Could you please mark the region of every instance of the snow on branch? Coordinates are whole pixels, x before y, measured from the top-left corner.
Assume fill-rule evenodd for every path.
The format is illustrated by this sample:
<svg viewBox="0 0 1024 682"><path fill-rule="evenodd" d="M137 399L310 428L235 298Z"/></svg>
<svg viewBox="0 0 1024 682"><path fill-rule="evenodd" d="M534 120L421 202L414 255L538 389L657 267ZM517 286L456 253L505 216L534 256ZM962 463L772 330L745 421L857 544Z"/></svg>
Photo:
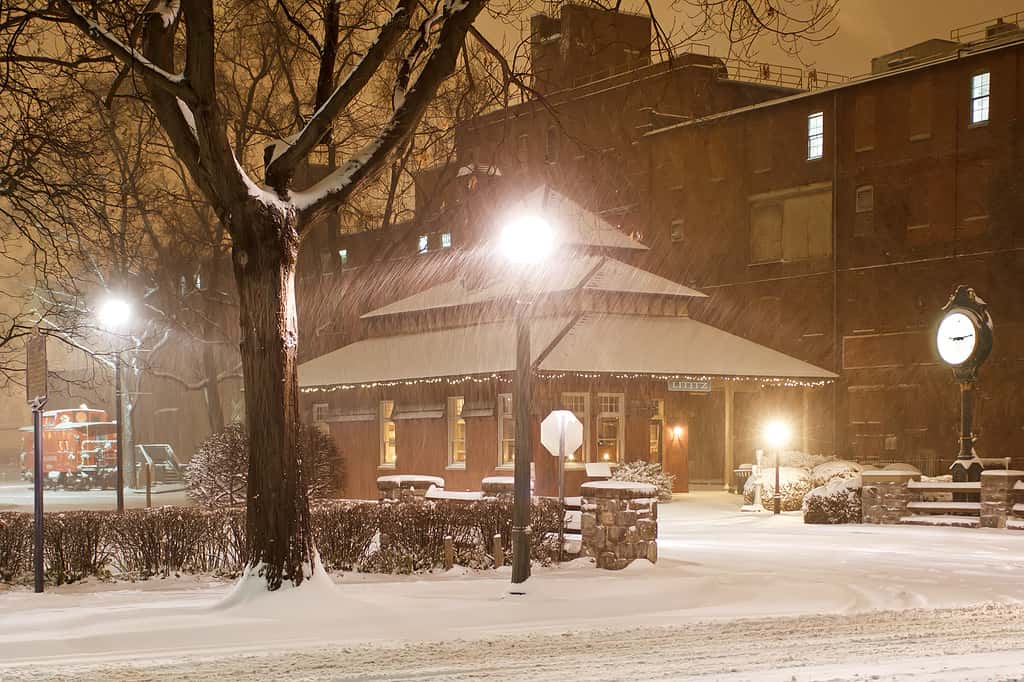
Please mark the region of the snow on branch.
<svg viewBox="0 0 1024 682"><path fill-rule="evenodd" d="M67 11L69 20L83 32L117 59L143 74L150 77L153 83L187 103L194 104L197 100L195 92L190 88L183 74L169 72L159 67L134 48L126 44L113 34L82 13L68 0L61 0L62 7ZM168 15L161 11L161 19L166 23ZM161 4L177 4L169 2Z"/></svg>
<svg viewBox="0 0 1024 682"><path fill-rule="evenodd" d="M291 144L271 162L267 170L267 179L269 184L280 189L286 187L298 162L307 156L329 130L334 119L361 91L377 71L401 35L408 27L412 11L412 0L399 0L398 5L362 58L339 84L319 109L313 115Z"/></svg>
<svg viewBox="0 0 1024 682"><path fill-rule="evenodd" d="M386 162L390 154L415 130L423 113L441 84L453 71L468 30L488 0L446 0L441 18L432 20L425 30L434 35L423 66L411 87L401 90L402 97L395 97L395 102L400 105L374 141L367 145L348 161L308 190L292 193L292 201L304 224L309 224L317 214L331 209L343 203L360 182L376 173ZM413 46L409 53L422 51L423 47ZM441 28L435 33L431 30L435 21Z"/></svg>

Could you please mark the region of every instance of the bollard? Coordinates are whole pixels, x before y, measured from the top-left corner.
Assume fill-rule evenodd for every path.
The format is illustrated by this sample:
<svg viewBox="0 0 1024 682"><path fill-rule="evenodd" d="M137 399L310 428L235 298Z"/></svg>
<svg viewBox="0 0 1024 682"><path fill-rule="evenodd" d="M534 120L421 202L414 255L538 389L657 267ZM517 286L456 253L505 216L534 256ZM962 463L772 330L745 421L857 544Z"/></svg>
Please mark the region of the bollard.
<svg viewBox="0 0 1024 682"><path fill-rule="evenodd" d="M504 565L504 553L501 536L500 534L495 534L493 538L493 553L495 565L496 568L500 567Z"/></svg>
<svg viewBox="0 0 1024 682"><path fill-rule="evenodd" d="M454 549L452 536L449 535L444 537L444 569L449 570L454 566Z"/></svg>
<svg viewBox="0 0 1024 682"><path fill-rule="evenodd" d="M151 463L147 463L145 467L146 487L146 507L147 509L151 508L152 480L152 476L153 472Z"/></svg>

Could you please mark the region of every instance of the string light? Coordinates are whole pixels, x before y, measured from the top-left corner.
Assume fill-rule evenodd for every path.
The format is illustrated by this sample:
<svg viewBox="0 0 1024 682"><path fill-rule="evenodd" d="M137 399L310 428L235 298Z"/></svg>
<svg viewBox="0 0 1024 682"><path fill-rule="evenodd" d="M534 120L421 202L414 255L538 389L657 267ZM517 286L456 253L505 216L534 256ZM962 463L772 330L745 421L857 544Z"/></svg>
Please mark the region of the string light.
<svg viewBox="0 0 1024 682"><path fill-rule="evenodd" d="M833 383L833 379L806 379L786 377L729 375L658 374L630 373L545 372L535 372L534 377L547 381L565 379L608 379L628 381L673 381L677 380L701 382L720 381L760 383L761 387L802 388L817 388ZM512 381L512 372L474 375L366 382L360 383L300 387L301 393L327 393L345 390L384 388L438 384L455 385L470 383L480 384L495 381L508 383Z"/></svg>

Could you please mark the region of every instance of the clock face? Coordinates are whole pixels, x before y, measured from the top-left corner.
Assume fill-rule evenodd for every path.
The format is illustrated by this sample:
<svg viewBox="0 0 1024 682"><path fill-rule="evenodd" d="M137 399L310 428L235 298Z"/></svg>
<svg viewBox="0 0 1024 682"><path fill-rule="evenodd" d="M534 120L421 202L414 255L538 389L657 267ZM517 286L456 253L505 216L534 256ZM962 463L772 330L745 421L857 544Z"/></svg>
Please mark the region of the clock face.
<svg viewBox="0 0 1024 682"><path fill-rule="evenodd" d="M950 365L959 365L965 362L972 354L977 344L977 332L974 324L968 316L961 312L950 312L941 322L938 329L936 341L938 351L942 359Z"/></svg>

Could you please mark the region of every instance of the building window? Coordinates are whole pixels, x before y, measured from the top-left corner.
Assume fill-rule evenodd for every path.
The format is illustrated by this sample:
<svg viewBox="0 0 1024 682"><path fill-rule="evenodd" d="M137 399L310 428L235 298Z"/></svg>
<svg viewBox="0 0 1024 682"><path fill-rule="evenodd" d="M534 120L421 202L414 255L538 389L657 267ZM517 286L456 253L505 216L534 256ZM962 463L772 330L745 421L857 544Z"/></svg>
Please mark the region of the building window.
<svg viewBox="0 0 1024 682"><path fill-rule="evenodd" d="M971 124L978 124L984 123L989 120L990 100L990 72L983 72L972 76L971 83Z"/></svg>
<svg viewBox="0 0 1024 682"><path fill-rule="evenodd" d="M520 134L517 139L517 159L520 165L525 166L529 160L529 139L527 134Z"/></svg>
<svg viewBox="0 0 1024 682"><path fill-rule="evenodd" d="M872 150L875 146L876 99L874 95L865 95L858 96L856 101L855 110L854 149L857 152Z"/></svg>
<svg viewBox="0 0 1024 682"><path fill-rule="evenodd" d="M672 221L670 225L670 240L673 242L681 242L685 239L685 234L684 230L685 222L683 218L677 218Z"/></svg>
<svg viewBox="0 0 1024 682"><path fill-rule="evenodd" d="M807 159L810 160L820 159L823 155L823 142L824 138L823 119L823 112L816 112L808 116L807 132Z"/></svg>
<svg viewBox="0 0 1024 682"><path fill-rule="evenodd" d="M315 423L325 422L329 413L329 407L327 403L315 403L312 407L312 421Z"/></svg>
<svg viewBox="0 0 1024 682"><path fill-rule="evenodd" d="M663 464L664 444L664 400L658 399L652 400L652 415L648 427L649 456L648 461L652 463L656 463Z"/></svg>
<svg viewBox="0 0 1024 682"><path fill-rule="evenodd" d="M429 235L425 234L421 234L418 238L417 247L417 254L423 254L429 252Z"/></svg>
<svg viewBox="0 0 1024 682"><path fill-rule="evenodd" d="M380 433L381 437L380 444L380 466L385 467L394 467L397 461L396 440L396 422L391 418L394 410L394 401L386 400L380 402L380 419L381 429Z"/></svg>
<svg viewBox="0 0 1024 682"><path fill-rule="evenodd" d="M448 466L452 468L465 468L466 462L466 421L461 415L464 404L464 397L449 397L447 406L448 428Z"/></svg>
<svg viewBox="0 0 1024 682"><path fill-rule="evenodd" d="M584 426L584 444L574 452L566 455L567 464L581 464L586 461L589 450L589 415L589 393L572 392L574 393L562 393L561 400L563 409L571 411Z"/></svg>
<svg viewBox="0 0 1024 682"><path fill-rule="evenodd" d="M866 185L855 188L855 211L854 236L864 236L872 234L874 231L873 219L874 199L874 190L872 185Z"/></svg>
<svg viewBox="0 0 1024 682"><path fill-rule="evenodd" d="M931 137L932 99L932 88L931 77L920 75L918 80L911 84L909 110L909 140L914 141L927 139Z"/></svg>
<svg viewBox="0 0 1024 682"><path fill-rule="evenodd" d="M829 256L832 252L832 193L830 188L814 191L807 189L781 196L777 193L752 197L750 209L751 248L751 262L755 263L799 260Z"/></svg>
<svg viewBox="0 0 1024 682"><path fill-rule="evenodd" d="M600 462L618 462L622 460L624 421L623 407L624 399L623 394L598 394L599 411L597 417L597 455L596 460Z"/></svg>
<svg viewBox="0 0 1024 682"><path fill-rule="evenodd" d="M452 234L449 232L445 232L440 234L440 248L445 249L451 248L452 244Z"/></svg>
<svg viewBox="0 0 1024 682"><path fill-rule="evenodd" d="M348 265L349 255L348 249L339 249L338 254L340 263L343 268Z"/></svg>
<svg viewBox="0 0 1024 682"><path fill-rule="evenodd" d="M545 161L549 163L557 163L559 154L559 136L557 126L551 125L546 129L545 142Z"/></svg>
<svg viewBox="0 0 1024 682"><path fill-rule="evenodd" d="M510 466L514 465L515 445L515 425L512 396L511 394L498 394L497 401L499 466Z"/></svg>

